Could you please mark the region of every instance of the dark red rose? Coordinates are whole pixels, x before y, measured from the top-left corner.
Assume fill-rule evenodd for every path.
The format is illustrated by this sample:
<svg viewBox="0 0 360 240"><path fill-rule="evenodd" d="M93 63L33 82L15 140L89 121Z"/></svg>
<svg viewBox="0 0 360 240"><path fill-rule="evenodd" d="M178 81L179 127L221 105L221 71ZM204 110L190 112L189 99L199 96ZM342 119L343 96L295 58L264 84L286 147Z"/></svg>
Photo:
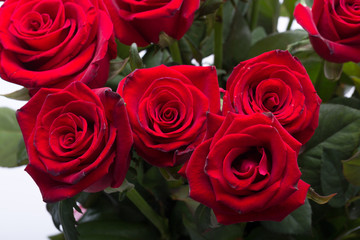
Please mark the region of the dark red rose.
<svg viewBox="0 0 360 240"><path fill-rule="evenodd" d="M311 43L315 51L323 58L332 62L342 63L347 61L360 62L360 2L357 0L314 0L312 8L306 7L300 4L297 5L294 11L294 16L298 23L308 32Z"/></svg>
<svg viewBox="0 0 360 240"><path fill-rule="evenodd" d="M8 0L0 7L0 78L18 84L35 91L42 87L53 88L63 88L73 81L81 81L92 87L103 87L107 80L109 69L109 61L116 56L116 45L114 39L112 22L102 1L98 0L80 0L76 1L64 0Z"/></svg>
<svg viewBox="0 0 360 240"><path fill-rule="evenodd" d="M298 167L297 158L301 144L285 130L271 113L262 114L258 113L250 115L240 115L229 112L226 117L208 114L208 127L206 139L194 151L186 167L186 174L189 184L191 198L213 209L219 223L230 224L241 222L270 220L275 221L280 221L293 211L304 203L309 185L300 179L301 173Z"/></svg>
<svg viewBox="0 0 360 240"><path fill-rule="evenodd" d="M318 96L306 71L298 59L293 57L289 52L285 51L276 50L265 53L241 63L235 67L227 82L224 98L223 110L224 116L229 111L241 114L247 115L259 112L272 112L285 129L300 142L304 144L310 139L318 125L319 109L321 100Z"/></svg>
<svg viewBox="0 0 360 240"><path fill-rule="evenodd" d="M71 197L82 191L94 192L102 190L107 187L119 187L125 178L130 162L130 150L133 142L131 130L123 99L116 93L107 88L91 89L81 82L74 82L64 89L51 89L41 88L24 107L17 111L17 117L24 139L29 158L29 163L25 170L30 174L39 187L45 202L52 202Z"/></svg>
<svg viewBox="0 0 360 240"><path fill-rule="evenodd" d="M151 43L159 43L159 33L164 32L171 37L179 40L186 32L190 27L193 21L195 11L199 8L200 0L165 0L159 1L137 0L104 0L114 24L116 37L123 43L129 45L134 42L139 46L145 46Z"/></svg>
<svg viewBox="0 0 360 240"><path fill-rule="evenodd" d="M183 65L168 67L162 65L157 67L136 70L120 82L117 92L123 97L127 107L128 113L134 136L134 145L138 154L151 164L156 166L165 167L178 165L184 163L189 157L195 147L200 144L204 136L206 129L205 123L207 111L218 113L220 108L220 97L216 71L214 67L198 67L187 65Z"/></svg>

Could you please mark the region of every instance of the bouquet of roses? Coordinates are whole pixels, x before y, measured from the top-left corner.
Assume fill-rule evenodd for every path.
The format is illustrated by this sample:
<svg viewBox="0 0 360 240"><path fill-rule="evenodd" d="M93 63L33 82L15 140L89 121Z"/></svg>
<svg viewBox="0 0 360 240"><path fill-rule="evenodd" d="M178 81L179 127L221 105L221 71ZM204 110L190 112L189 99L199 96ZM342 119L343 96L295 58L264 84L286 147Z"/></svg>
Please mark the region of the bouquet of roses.
<svg viewBox="0 0 360 240"><path fill-rule="evenodd" d="M360 0L316 0L312 1L280 0L151 0L5 0L0 9L0 76L3 80L22 85L24 89L5 95L9 98L29 101L16 112L17 123L12 121L15 112L3 107L0 112L0 132L4 134L9 126L15 129L13 135L0 138L0 166L10 167L23 165L38 186L56 227L63 232L50 239L202 239L358 239L360 235L360 79ZM286 32L278 32L277 26L281 15L289 20ZM295 19L305 30L290 30ZM209 56L214 58L213 63L205 64Z"/></svg>

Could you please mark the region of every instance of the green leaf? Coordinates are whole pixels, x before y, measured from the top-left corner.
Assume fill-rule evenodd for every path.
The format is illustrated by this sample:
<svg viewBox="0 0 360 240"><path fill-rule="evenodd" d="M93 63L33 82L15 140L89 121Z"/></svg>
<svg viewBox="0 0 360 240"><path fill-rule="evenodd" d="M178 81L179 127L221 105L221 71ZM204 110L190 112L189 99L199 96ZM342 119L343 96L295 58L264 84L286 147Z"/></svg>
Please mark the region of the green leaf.
<svg viewBox="0 0 360 240"><path fill-rule="evenodd" d="M122 43L116 38L117 52L118 56L122 59L124 59L130 56L129 55L130 46L126 45Z"/></svg>
<svg viewBox="0 0 360 240"><path fill-rule="evenodd" d="M65 238L63 234L61 233L59 234L58 234L50 236L49 237L50 240L65 240Z"/></svg>
<svg viewBox="0 0 360 240"><path fill-rule="evenodd" d="M346 206L346 212L349 218L350 219L355 220L360 219L360 197L358 196L355 197L351 199L347 202L345 208Z"/></svg>
<svg viewBox="0 0 360 240"><path fill-rule="evenodd" d="M227 240L236 240L243 239L242 237L246 223L242 223L238 224L234 224L223 226L218 227L206 232L204 235L208 240L220 240L218 239Z"/></svg>
<svg viewBox="0 0 360 240"><path fill-rule="evenodd" d="M324 146L322 157L323 158L321 170L321 183L324 194L329 194L338 193L330 200L329 204L334 207L339 207L344 206L347 200L345 194L349 186L342 173L341 159L343 160L345 154L339 150L326 148Z"/></svg>
<svg viewBox="0 0 360 240"><path fill-rule="evenodd" d="M1 94L0 96L3 96L10 99L19 100L28 100L30 99L29 90L26 88L22 88L18 90L11 93L5 94Z"/></svg>
<svg viewBox="0 0 360 240"><path fill-rule="evenodd" d="M289 44L294 43L301 40L307 36L306 32L302 30L297 30L293 31L287 31L285 32L272 34L262 39L252 46L251 47L249 52L247 58L252 58L261 54L268 51L277 49L286 50Z"/></svg>
<svg viewBox="0 0 360 240"><path fill-rule="evenodd" d="M360 110L360 99L354 98L339 97L331 100L330 103L337 104L345 105L346 106Z"/></svg>
<svg viewBox="0 0 360 240"><path fill-rule="evenodd" d="M251 45L253 45L259 41L267 36L266 32L265 32L264 28L260 27L257 27L252 31L251 36Z"/></svg>
<svg viewBox="0 0 360 240"><path fill-rule="evenodd" d="M360 66L356 63L352 62L348 62L343 64L343 69L344 73L345 73L350 76L360 76Z"/></svg>
<svg viewBox="0 0 360 240"><path fill-rule="evenodd" d="M261 222L263 226L269 230L277 233L286 234L303 234L310 235L311 233L311 213L312 215L311 207L308 200L306 198L305 203L305 204L301 206L290 214L280 222L269 221L265 221Z"/></svg>
<svg viewBox="0 0 360 240"><path fill-rule="evenodd" d="M73 198L69 198L59 202L58 208L59 213L59 217L61 225L62 226L65 239L70 240L77 240L79 234L76 228L76 224L77 224L74 217L74 208L77 208L76 202Z"/></svg>
<svg viewBox="0 0 360 240"><path fill-rule="evenodd" d="M346 160L342 161L343 171L343 173L346 179L351 183L357 186L360 186L360 151L358 151L355 155L350 158Z"/></svg>
<svg viewBox="0 0 360 240"><path fill-rule="evenodd" d="M264 227L260 225L260 226L253 229L246 238L246 240L294 240L294 238L290 235L278 234L268 230ZM306 239L309 239L308 235Z"/></svg>
<svg viewBox="0 0 360 240"><path fill-rule="evenodd" d="M134 188L134 184L131 183L126 180L128 179L124 179L124 180L121 186L117 188L113 188L109 187L103 190L105 191L105 192L110 194L111 193L117 192L121 193L126 192L133 188Z"/></svg>
<svg viewBox="0 0 360 240"><path fill-rule="evenodd" d="M143 60L144 65L148 68L158 66L169 62L170 56L169 52L165 49L161 49L156 45L152 45L146 50L146 54L144 55Z"/></svg>
<svg viewBox="0 0 360 240"><path fill-rule="evenodd" d="M55 227L60 231L61 231L60 226L61 223L60 222L59 205L59 202L54 202L56 203L47 203L46 206L47 211L49 212L51 216Z"/></svg>
<svg viewBox="0 0 360 240"><path fill-rule="evenodd" d="M117 220L103 220L101 221L95 221L87 222L79 224L78 228L79 234L80 232L79 240L133 240L140 239L138 240L147 239L160 239L155 228L152 227L152 226L141 223L132 222Z"/></svg>
<svg viewBox="0 0 360 240"><path fill-rule="evenodd" d="M50 214L51 214L55 227L60 230L60 225L62 226L62 230L64 234L66 240L77 240L78 238L78 232L76 228L76 222L73 214L74 208L78 209L78 205L77 207L75 200L73 198L69 198L62 201L60 201L53 203L49 203L45 206Z"/></svg>
<svg viewBox="0 0 360 240"><path fill-rule="evenodd" d="M230 26L230 31L225 40L223 44L223 67L226 69L231 69L241 61L245 59L249 48L251 44L251 33L250 28L248 24L243 15L244 5L239 2Z"/></svg>
<svg viewBox="0 0 360 240"><path fill-rule="evenodd" d="M130 59L126 58L123 60L119 58L117 58L110 61L110 67L108 80L110 80L117 76L117 75L123 71L125 67L128 62L128 60Z"/></svg>
<svg viewBox="0 0 360 240"><path fill-rule="evenodd" d="M327 79L335 81L339 80L342 72L343 64L335 63L327 61L325 61L324 68L324 74Z"/></svg>
<svg viewBox="0 0 360 240"><path fill-rule="evenodd" d="M210 218L211 220L211 209L206 206L202 204L200 204L197 208L195 212L195 222L197 226L197 228L201 231L199 232L203 232L207 229L208 229L211 223Z"/></svg>
<svg viewBox="0 0 360 240"><path fill-rule="evenodd" d="M197 228L196 224L190 219L184 215L183 216L183 223L185 227L190 235L191 240L205 240L207 239L203 236L201 234Z"/></svg>
<svg viewBox="0 0 360 240"><path fill-rule="evenodd" d="M335 193L325 196L319 195L314 189L310 187L307 194L307 198L312 200L316 202L318 204L325 204L329 202L337 193Z"/></svg>
<svg viewBox="0 0 360 240"><path fill-rule="evenodd" d="M139 68L143 68L143 63L138 51L138 49L136 43L134 43L130 46L129 55L129 62L132 70L139 69Z"/></svg>
<svg viewBox="0 0 360 240"><path fill-rule="evenodd" d="M320 175L320 171L323 159L322 155L323 153L323 148L338 150L344 153L343 159L348 159L359 145L360 139L360 111L346 106L335 104L322 104L320 108L319 125L313 136L304 147L304 151L299 156L298 161L302 174L302 179L311 185L315 190L319 191L321 188Z"/></svg>
<svg viewBox="0 0 360 240"><path fill-rule="evenodd" d="M324 103L330 100L333 96L336 90L338 83L337 81L329 80L326 76L325 78L325 74L324 70L321 70L318 75L316 80L315 81L314 85L317 92L317 93ZM322 63L322 68L324 68L324 63Z"/></svg>
<svg viewBox="0 0 360 240"><path fill-rule="evenodd" d="M287 1L283 1L283 5L284 5L288 13L290 18L293 17L293 13L295 8L295 3L298 1L296 0L285 0Z"/></svg>
<svg viewBox="0 0 360 240"><path fill-rule="evenodd" d="M21 138L18 145L17 156L17 166L24 165L28 164L28 157L25 145L23 138Z"/></svg>
<svg viewBox="0 0 360 240"><path fill-rule="evenodd" d="M21 131L17 122L14 110L7 108L0 108L0 167L15 167L20 165L24 163L23 159L18 160L18 154L20 158L21 153L24 149L20 145L23 140Z"/></svg>
<svg viewBox="0 0 360 240"><path fill-rule="evenodd" d="M171 239L180 239L178 240L185 239L189 239L189 234L186 228L185 229L183 218L186 217L189 219L193 219L193 215L190 213L189 209L184 202L180 201L175 201L170 213L171 213L169 220L170 224L169 226L171 234Z"/></svg>
<svg viewBox="0 0 360 240"><path fill-rule="evenodd" d="M197 14L197 18L198 17L210 14L215 12L223 2L223 0L207 0L203 2L202 3L197 11L196 16Z"/></svg>
<svg viewBox="0 0 360 240"><path fill-rule="evenodd" d="M198 46L197 48L191 38L189 38L186 36L184 36L184 38L189 46L191 50L192 54L194 58L199 64L200 65L202 61L202 54L199 49Z"/></svg>

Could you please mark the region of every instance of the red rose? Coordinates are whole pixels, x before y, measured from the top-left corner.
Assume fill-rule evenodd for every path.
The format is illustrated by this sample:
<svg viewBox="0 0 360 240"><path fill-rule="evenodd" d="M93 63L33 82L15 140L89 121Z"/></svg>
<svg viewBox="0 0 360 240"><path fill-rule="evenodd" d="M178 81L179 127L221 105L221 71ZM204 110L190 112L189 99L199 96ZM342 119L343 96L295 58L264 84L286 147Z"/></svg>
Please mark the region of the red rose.
<svg viewBox="0 0 360 240"><path fill-rule="evenodd" d="M205 140L196 148L188 162L186 170L190 191L190 197L213 209L218 221L223 224L231 224L239 222L271 220L280 221L290 213L304 203L309 185L300 179L301 173L298 167L297 158L301 144L297 141L283 128L272 114L256 114L245 116L230 113L225 117L209 114L207 136Z"/></svg>
<svg viewBox="0 0 360 240"><path fill-rule="evenodd" d="M342 63L347 61L360 62L360 2L352 0L314 0L312 8L306 7L300 4L297 5L294 11L294 16L297 21L309 34L310 40L315 51L323 58L332 62Z"/></svg>
<svg viewBox="0 0 360 240"><path fill-rule="evenodd" d="M107 88L91 89L81 82L74 82L64 89L40 89L23 108L17 111L17 117L24 139L29 158L29 163L25 170L30 174L40 188L44 201L52 202L71 197L82 191L94 192L102 190L107 187L119 187L124 179L130 162L129 156L132 143L132 134L123 99L116 93Z"/></svg>
<svg viewBox="0 0 360 240"><path fill-rule="evenodd" d="M292 57L290 53L286 51L275 50L265 53L254 58L240 63L232 72L227 82L224 98L223 111L224 115L229 111L246 115L258 112L272 112L277 119L290 134L303 144L310 139L318 125L319 109L321 102L305 69L297 58Z"/></svg>
<svg viewBox="0 0 360 240"><path fill-rule="evenodd" d="M157 166L164 167L178 165L184 163L197 145L201 143L206 130L205 124L207 111L218 113L220 108L220 97L216 71L214 67L197 67L188 65L184 65L168 67L161 65L161 66L145 69L139 69L133 72L120 82L117 92L123 97L127 107L130 122L134 136L134 145L138 154L151 164Z"/></svg>
<svg viewBox="0 0 360 240"><path fill-rule="evenodd" d="M114 24L116 37L123 43L129 45L134 42L139 46L146 46L151 43L159 43L159 33L164 32L171 37L179 40L186 32L190 27L193 21L195 11L199 8L200 0L166 0L158 1L136 0L104 0L104 1L108 8L111 17Z"/></svg>
<svg viewBox="0 0 360 240"><path fill-rule="evenodd" d="M102 1L96 0L81 0L77 1L63 0L50 1L46 0L8 0L0 7L0 77L8 81L36 90L42 87L57 88L62 88L74 81L81 81L92 87L102 87L107 80L109 69L109 61L116 56L116 46L113 34L113 26L110 18Z"/></svg>

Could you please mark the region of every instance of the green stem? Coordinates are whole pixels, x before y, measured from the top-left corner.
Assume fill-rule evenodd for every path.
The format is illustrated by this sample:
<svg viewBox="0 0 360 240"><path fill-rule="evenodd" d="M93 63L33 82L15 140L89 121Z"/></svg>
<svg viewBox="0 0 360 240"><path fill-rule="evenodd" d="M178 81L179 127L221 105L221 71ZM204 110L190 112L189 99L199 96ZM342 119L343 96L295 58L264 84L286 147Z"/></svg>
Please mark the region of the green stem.
<svg viewBox="0 0 360 240"><path fill-rule="evenodd" d="M251 30L254 30L256 28L258 19L259 11L260 4L258 3L261 1L257 0L253 0L252 3L251 9L251 13L250 26Z"/></svg>
<svg viewBox="0 0 360 240"><path fill-rule="evenodd" d="M278 20L279 18L280 12L280 8L281 6L279 0L273 0L274 8L275 12L274 12L272 21L273 23L273 33L276 33L277 31Z"/></svg>
<svg viewBox="0 0 360 240"><path fill-rule="evenodd" d="M169 48L171 56L174 62L176 62L180 64L182 64L182 62L181 53L179 48L178 41L174 41L173 43L169 45Z"/></svg>
<svg viewBox="0 0 360 240"><path fill-rule="evenodd" d="M291 27L293 23L294 19L294 17L290 17L289 22L287 26L286 31L292 30L291 29Z"/></svg>
<svg viewBox="0 0 360 240"><path fill-rule="evenodd" d="M128 191L127 191L126 195L131 202L136 206L153 225L160 231L162 240L166 240L169 239L168 226L168 220L158 215L144 199L136 190L137 189L133 188Z"/></svg>
<svg viewBox="0 0 360 240"><path fill-rule="evenodd" d="M223 53L223 6L221 5L218 9L216 13L215 21L214 26L214 64L218 69L222 69Z"/></svg>

